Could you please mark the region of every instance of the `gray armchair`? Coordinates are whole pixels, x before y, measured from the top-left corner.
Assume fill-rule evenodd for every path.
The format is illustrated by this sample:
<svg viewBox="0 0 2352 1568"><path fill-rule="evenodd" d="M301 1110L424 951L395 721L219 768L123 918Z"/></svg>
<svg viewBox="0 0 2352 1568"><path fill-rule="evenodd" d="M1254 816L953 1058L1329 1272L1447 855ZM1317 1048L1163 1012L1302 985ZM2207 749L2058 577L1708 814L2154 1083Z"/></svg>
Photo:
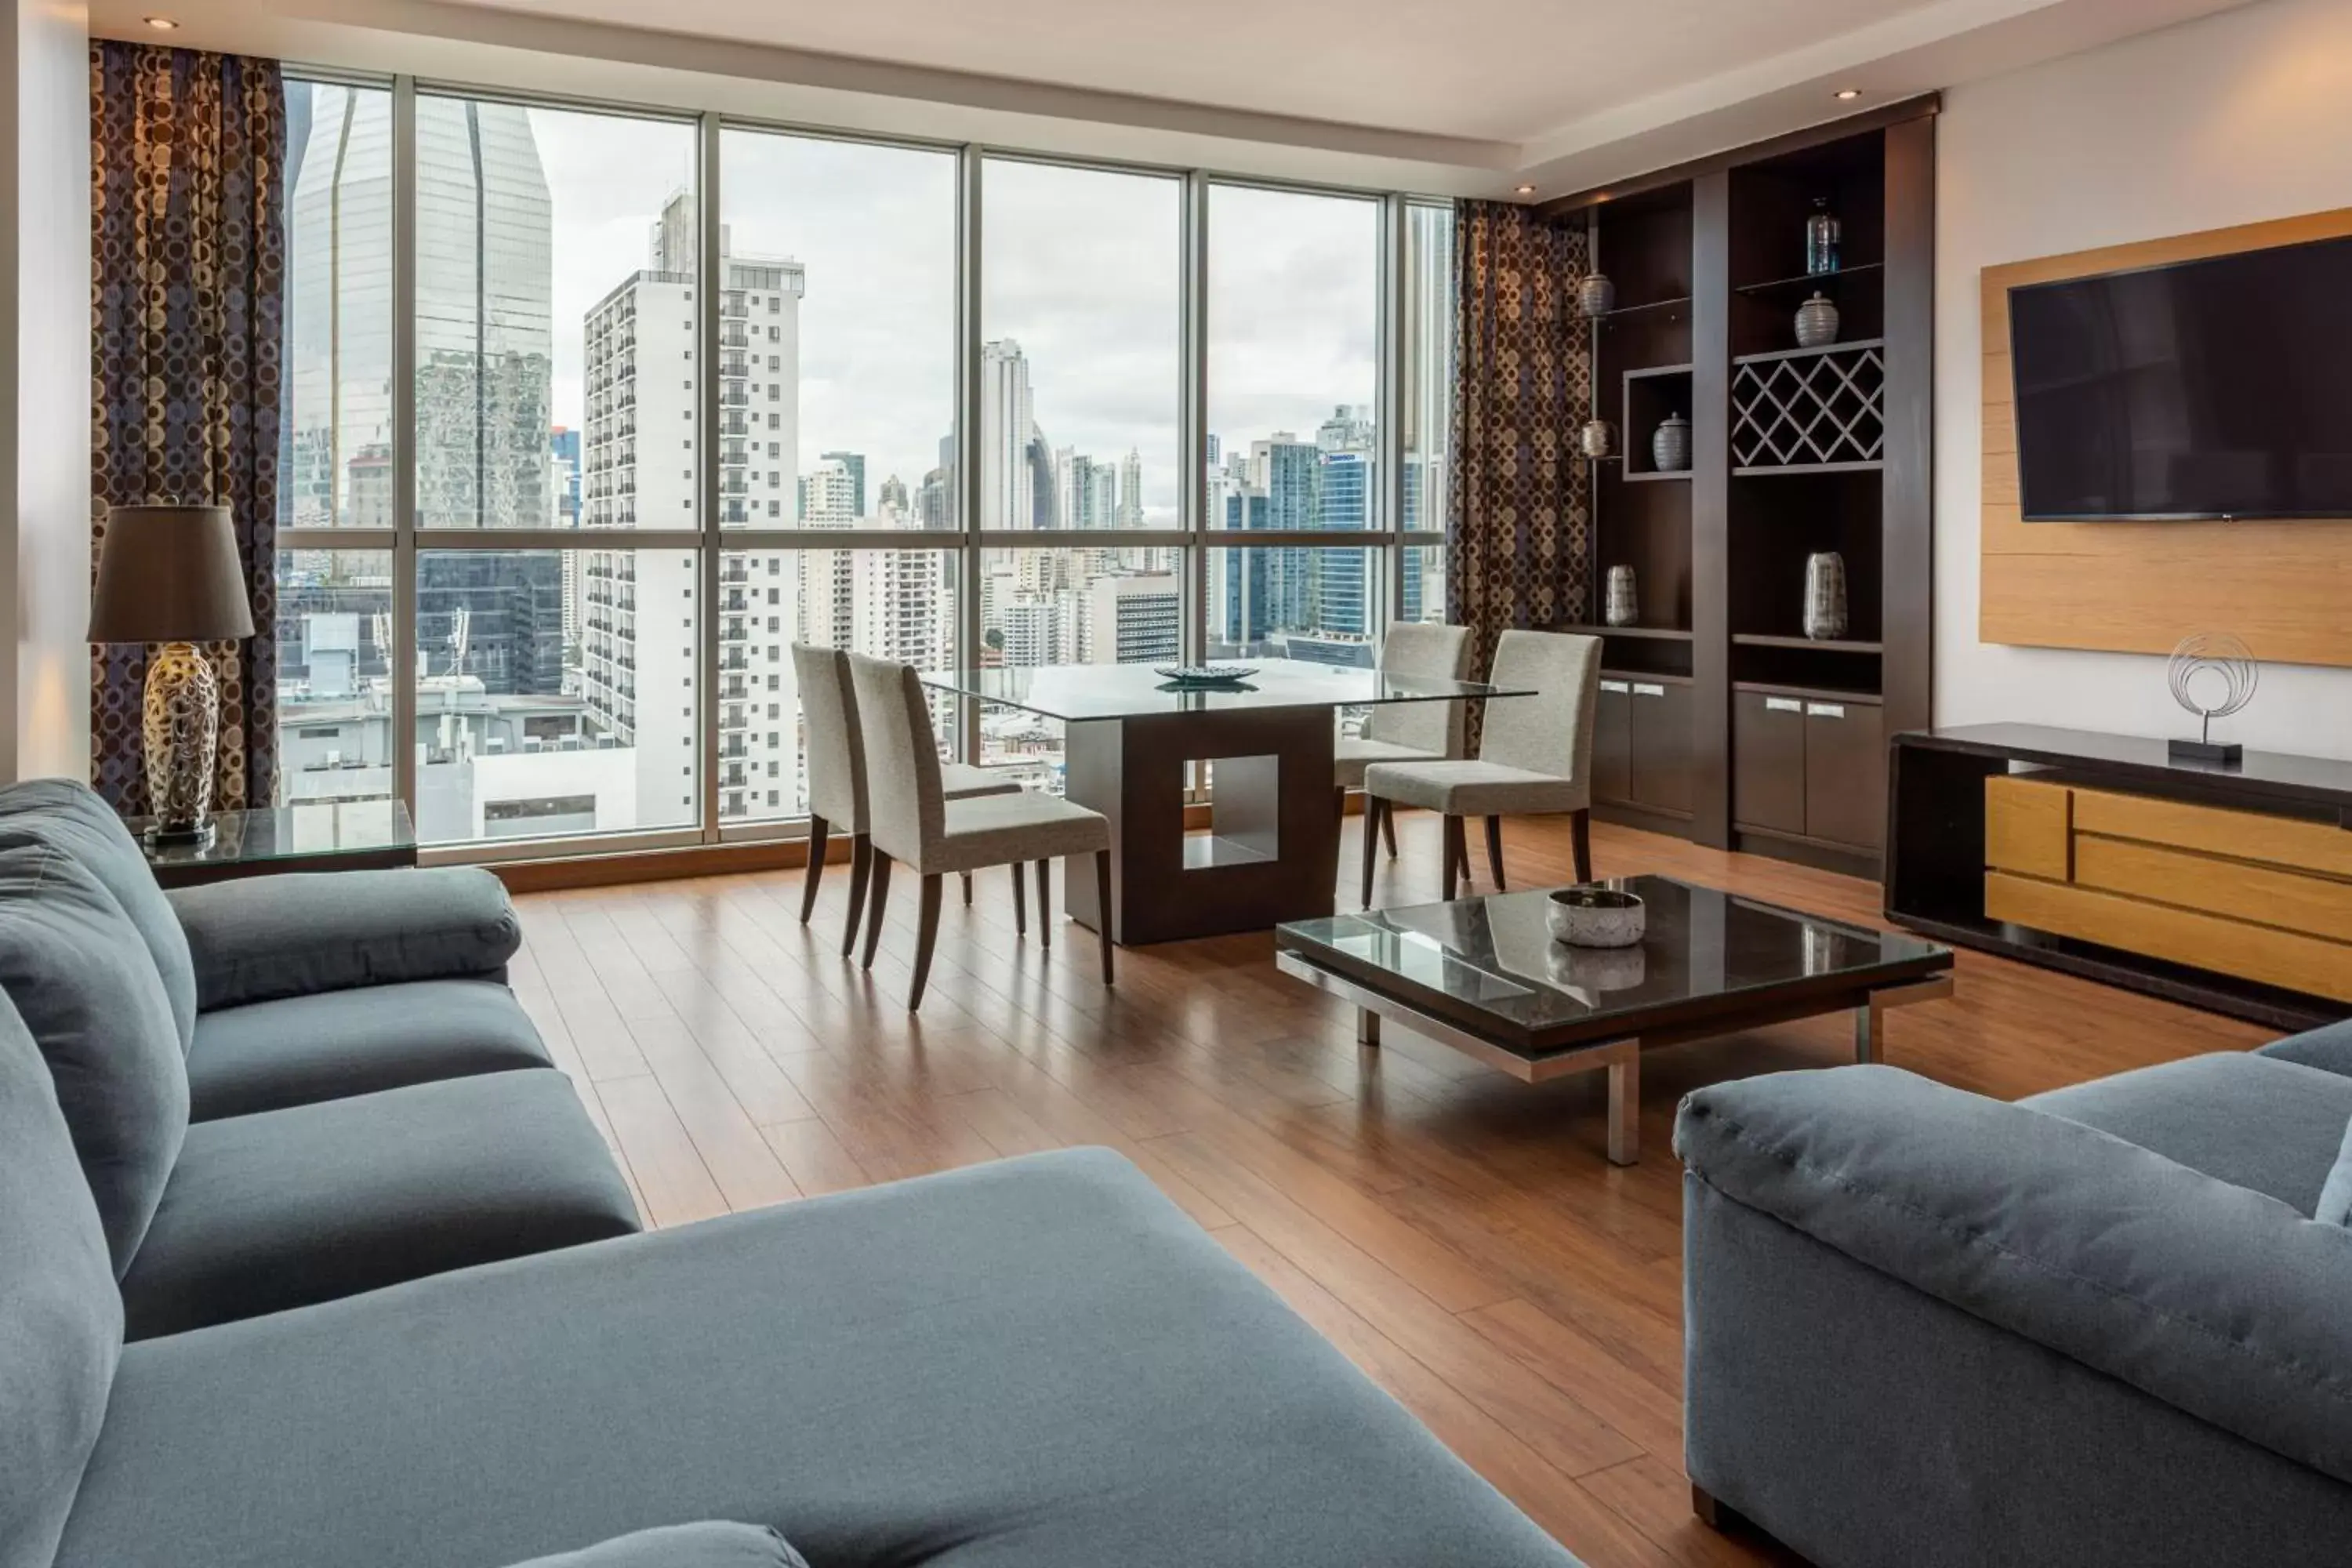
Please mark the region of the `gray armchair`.
<svg viewBox="0 0 2352 1568"><path fill-rule="evenodd" d="M2004 1104L1880 1066L1775 1075L1703 1089L1685 1102L1675 1133L1685 1173L1686 1464L1703 1518L1750 1521L1822 1568L2043 1563L2140 1568L2248 1563L2279 1568L2343 1563L2352 1521L2352 1168L2335 1179L2352 1113L2352 1079L2307 1061L2352 1068L2352 1038L2312 1036L2252 1055L2207 1056Z"/></svg>

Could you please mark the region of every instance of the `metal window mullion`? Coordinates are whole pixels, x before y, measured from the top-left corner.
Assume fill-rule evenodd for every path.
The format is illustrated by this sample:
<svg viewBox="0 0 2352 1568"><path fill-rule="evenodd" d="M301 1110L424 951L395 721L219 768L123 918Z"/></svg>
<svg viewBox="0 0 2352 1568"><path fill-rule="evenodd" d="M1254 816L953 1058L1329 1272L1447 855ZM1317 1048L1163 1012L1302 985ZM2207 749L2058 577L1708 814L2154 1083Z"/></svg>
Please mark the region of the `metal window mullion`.
<svg viewBox="0 0 2352 1568"><path fill-rule="evenodd" d="M1202 539L1214 523L1207 515L1207 258L1208 181L1197 170L1186 176L1181 237L1182 246L1180 329L1182 334L1180 449L1184 468L1180 485L1180 521L1189 536L1183 549L1184 575L1190 586L1190 613L1185 616L1186 662L1206 661L1208 602L1207 556Z"/></svg>
<svg viewBox="0 0 2352 1568"><path fill-rule="evenodd" d="M390 748L395 796L406 805L413 823L419 819L416 770L416 673L417 558L415 443L417 225L415 82L404 75L392 84L392 250L391 436L393 484L392 615L393 648L387 650L392 679Z"/></svg>
<svg viewBox="0 0 2352 1568"><path fill-rule="evenodd" d="M719 732L715 705L719 689L719 605L721 561L718 536L721 477L716 446L719 419L720 312L718 307L725 283L721 202L722 122L717 114L705 112L698 120L697 277L697 403L695 444L699 531L697 558L700 588L697 617L699 683L696 707L700 767L701 830L703 842L716 844L720 837Z"/></svg>
<svg viewBox="0 0 2352 1568"><path fill-rule="evenodd" d="M1404 291L1410 261L1409 231L1403 198L1391 195L1382 204L1382 255L1379 341L1376 447L1380 480L1378 493L1380 531L1389 538L1381 556L1386 566L1385 605L1370 631L1376 647L1402 612L1403 409L1407 370L1402 331Z"/></svg>
<svg viewBox="0 0 2352 1568"><path fill-rule="evenodd" d="M369 551L390 551L397 545L397 529L316 527L281 530L277 536L278 547L284 550Z"/></svg>
<svg viewBox="0 0 2352 1568"><path fill-rule="evenodd" d="M460 528L415 530L418 549L428 551L563 551L584 550L613 552L699 549L704 536L699 531L684 530L611 530Z"/></svg>
<svg viewBox="0 0 2352 1568"><path fill-rule="evenodd" d="M982 222L983 149L969 142L958 151L956 247L957 262L954 363L956 379L956 521L961 536L962 565L958 616L961 637L961 662L971 668L981 665L983 630L981 620L982 520L979 514L982 458L980 429L982 331ZM967 697L959 702L961 755L969 764L981 762L980 704Z"/></svg>

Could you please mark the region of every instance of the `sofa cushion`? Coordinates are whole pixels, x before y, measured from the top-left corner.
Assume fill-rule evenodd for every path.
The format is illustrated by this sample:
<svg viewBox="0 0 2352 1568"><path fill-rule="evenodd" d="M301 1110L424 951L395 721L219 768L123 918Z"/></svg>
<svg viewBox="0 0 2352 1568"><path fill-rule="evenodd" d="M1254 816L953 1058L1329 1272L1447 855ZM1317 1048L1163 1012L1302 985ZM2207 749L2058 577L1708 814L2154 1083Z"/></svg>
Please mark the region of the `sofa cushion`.
<svg viewBox="0 0 2352 1568"><path fill-rule="evenodd" d="M499 978L520 944L520 924L502 883L480 868L449 868L282 874L175 889L167 894L189 937L201 1006L205 1010L341 989L442 978Z"/></svg>
<svg viewBox="0 0 2352 1568"><path fill-rule="evenodd" d="M26 1028L5 996L0 994L0 1566L47 1565L100 1427L122 1332L122 1320L103 1227L80 1170L48 1070Z"/></svg>
<svg viewBox="0 0 2352 1568"><path fill-rule="evenodd" d="M2255 1055L2315 1068L2340 1075L2352 1076L2352 1018L2273 1042L2257 1049Z"/></svg>
<svg viewBox="0 0 2352 1568"><path fill-rule="evenodd" d="M0 789L0 846L30 840L49 844L78 859L117 900L145 942L165 986L184 1051L190 1046L196 1008L195 981L187 939L165 893L156 880L141 847L118 814L88 784L63 777L24 781Z"/></svg>
<svg viewBox="0 0 2352 1568"><path fill-rule="evenodd" d="M188 1123L185 1065L169 1001L148 949L119 904L79 860L55 847L30 841L0 849L0 980L47 1063L76 1150L98 1206L118 1276L128 1265L154 1212Z"/></svg>
<svg viewBox="0 0 2352 1568"><path fill-rule="evenodd" d="M543 1068L417 1086L194 1125L145 1242L121 1284L128 1334L133 1340L303 1306L440 1272L635 1232L638 1221L626 1185L564 1074Z"/></svg>
<svg viewBox="0 0 2352 1568"><path fill-rule="evenodd" d="M2166 1063L2028 1098L2019 1103L2104 1131L2222 1181L2276 1197L2306 1215L2313 1214L2352 1116L2352 1079L2297 1064L2229 1051Z"/></svg>
<svg viewBox="0 0 2352 1568"><path fill-rule="evenodd" d="M482 1073L551 1066L544 1042L509 988L493 980L436 980L275 1000L215 1010L200 1016L188 1064L192 1120L202 1121Z"/></svg>
<svg viewBox="0 0 2352 1568"><path fill-rule="evenodd" d="M1564 1568L1571 1560L1115 1154L1078 1150L985 1165L436 1278L311 1310L131 1345L57 1568L463 1568L506 1563L681 1518L772 1523L822 1568L1007 1565L1027 1568Z"/></svg>
<svg viewBox="0 0 2352 1568"><path fill-rule="evenodd" d="M730 1522L706 1521L637 1531L576 1551L534 1559L515 1568L808 1568L807 1562L771 1528Z"/></svg>

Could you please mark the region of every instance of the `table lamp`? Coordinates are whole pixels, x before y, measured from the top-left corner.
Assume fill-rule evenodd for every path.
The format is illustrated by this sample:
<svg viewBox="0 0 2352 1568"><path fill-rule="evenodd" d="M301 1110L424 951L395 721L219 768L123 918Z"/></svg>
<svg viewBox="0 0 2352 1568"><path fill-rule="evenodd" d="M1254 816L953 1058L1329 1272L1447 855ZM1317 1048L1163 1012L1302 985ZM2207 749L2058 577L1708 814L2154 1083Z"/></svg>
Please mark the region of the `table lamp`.
<svg viewBox="0 0 2352 1568"><path fill-rule="evenodd" d="M205 844L215 831L209 818L217 744L219 689L211 664L196 644L249 637L255 630L229 507L216 505L114 506L108 514L88 635L93 643L161 644L148 664L143 694L142 735L150 811L156 820L149 837L158 844Z"/></svg>

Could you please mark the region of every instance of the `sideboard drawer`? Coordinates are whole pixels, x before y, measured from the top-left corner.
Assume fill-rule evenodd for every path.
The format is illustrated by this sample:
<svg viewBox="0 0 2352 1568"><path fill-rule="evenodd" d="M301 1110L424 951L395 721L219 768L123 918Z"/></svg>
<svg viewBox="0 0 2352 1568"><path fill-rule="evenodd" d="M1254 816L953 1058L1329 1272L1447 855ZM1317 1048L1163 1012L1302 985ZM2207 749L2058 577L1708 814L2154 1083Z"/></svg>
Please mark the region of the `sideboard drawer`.
<svg viewBox="0 0 2352 1568"><path fill-rule="evenodd" d="M2352 877L2352 831L2326 823L2094 789L2075 789L2074 795L2074 829L2077 833L2142 841L2341 877Z"/></svg>
<svg viewBox="0 0 2352 1568"><path fill-rule="evenodd" d="M2072 868L2073 792L2067 786L2018 775L1995 774L1985 779L1985 837L1988 867L2057 881L2068 880Z"/></svg>
<svg viewBox="0 0 2352 1568"><path fill-rule="evenodd" d="M2340 942L2096 889L2016 876L1995 870L1985 878L1985 911L1990 919L2344 1002L2352 1002L2352 951Z"/></svg>

